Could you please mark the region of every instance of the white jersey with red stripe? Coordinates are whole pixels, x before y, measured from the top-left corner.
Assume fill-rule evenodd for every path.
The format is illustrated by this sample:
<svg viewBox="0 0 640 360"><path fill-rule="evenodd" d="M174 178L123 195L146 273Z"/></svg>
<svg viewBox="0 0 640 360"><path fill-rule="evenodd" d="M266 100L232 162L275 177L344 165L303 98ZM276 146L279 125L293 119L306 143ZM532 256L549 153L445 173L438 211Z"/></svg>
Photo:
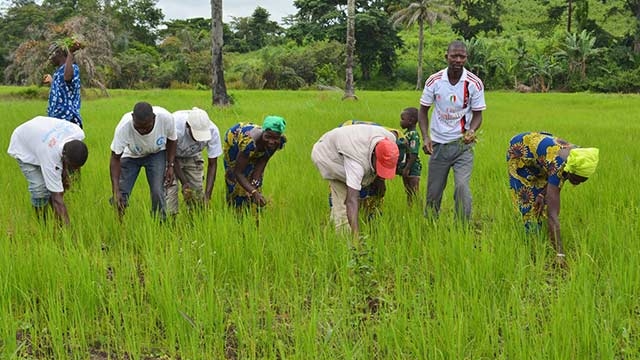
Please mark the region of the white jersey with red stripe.
<svg viewBox="0 0 640 360"><path fill-rule="evenodd" d="M480 78L464 68L460 80L455 84L450 84L446 68L429 77L426 81L420 101L421 105L433 107L430 122L430 136L432 141L436 143L448 143L460 139L463 135L464 131L469 128L473 111L482 111L486 109L484 94L484 86Z"/></svg>

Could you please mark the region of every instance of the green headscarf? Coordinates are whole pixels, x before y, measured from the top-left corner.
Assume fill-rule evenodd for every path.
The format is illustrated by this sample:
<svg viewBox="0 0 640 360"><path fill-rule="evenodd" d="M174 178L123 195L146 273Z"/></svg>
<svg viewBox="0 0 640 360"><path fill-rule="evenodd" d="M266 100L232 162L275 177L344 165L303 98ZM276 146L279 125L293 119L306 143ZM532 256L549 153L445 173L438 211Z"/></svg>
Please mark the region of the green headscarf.
<svg viewBox="0 0 640 360"><path fill-rule="evenodd" d="M595 172L599 159L599 149L595 148L575 148L570 150L564 170L567 172L583 177L588 178Z"/></svg>
<svg viewBox="0 0 640 360"><path fill-rule="evenodd" d="M265 118L262 125L263 130L269 130L280 133L280 134L284 133L286 125L286 123L285 119L279 116L275 116L271 115L266 117Z"/></svg>

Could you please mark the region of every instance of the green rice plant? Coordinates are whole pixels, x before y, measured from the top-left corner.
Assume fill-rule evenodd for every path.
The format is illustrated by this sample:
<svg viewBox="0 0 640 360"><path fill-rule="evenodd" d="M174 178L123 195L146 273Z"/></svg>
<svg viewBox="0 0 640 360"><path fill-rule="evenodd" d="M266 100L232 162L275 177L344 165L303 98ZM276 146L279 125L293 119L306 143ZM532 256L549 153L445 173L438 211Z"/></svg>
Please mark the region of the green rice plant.
<svg viewBox="0 0 640 360"><path fill-rule="evenodd" d="M29 201L26 183L15 161L7 155L0 157L0 247L0 358L25 359L143 358L152 359L443 359L456 358L529 359L623 359L640 357L640 246L637 240L640 198L635 179L640 170L640 152L636 145L640 126L634 117L640 109L637 95L489 93L471 183L474 200L472 223L467 226L454 221L452 182L445 191L441 216L436 220L422 217L422 204L408 208L401 179L389 181L382 214L372 223L362 223L363 239L356 248L351 238L335 234L329 220L328 187L309 158L312 146L322 134L348 119L370 120L397 128L401 109L418 105L419 92L360 92L358 101L344 102L338 92L306 91L236 91L232 108L213 108L208 91L187 90L111 91L109 98L85 98L82 109L89 155L80 182L65 195L72 224L62 230L52 222L38 223ZM218 174L210 208L195 213L180 212L174 222L160 223L151 217L147 180L141 172L122 224L110 206L109 151L115 125L140 100L174 111L199 106L207 111L222 133L236 122L260 122L268 114L286 117L288 144L269 161L263 186L269 202L257 226L253 216L239 217L225 206L222 160L218 162ZM583 146L598 146L601 158L598 170L585 184L575 187L567 183L562 192L561 223L569 267L564 273L553 268L554 255L545 233L526 235L509 196L505 155L509 139L518 132L545 130ZM0 147L7 148L12 130L21 123L45 112L47 101L4 96L20 89L0 87L0 99L5 117L0 124ZM424 202L428 157L420 153L423 169L419 199Z"/></svg>

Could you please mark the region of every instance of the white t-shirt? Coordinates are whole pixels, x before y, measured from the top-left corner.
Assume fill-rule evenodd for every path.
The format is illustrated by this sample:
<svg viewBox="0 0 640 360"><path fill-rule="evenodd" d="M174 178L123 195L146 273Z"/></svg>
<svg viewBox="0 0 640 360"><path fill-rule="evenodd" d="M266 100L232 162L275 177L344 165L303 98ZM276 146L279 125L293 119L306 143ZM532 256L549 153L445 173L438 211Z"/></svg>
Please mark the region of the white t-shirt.
<svg viewBox="0 0 640 360"><path fill-rule="evenodd" d="M371 162L371 158L377 143L385 138L395 142L397 138L390 132L379 125L362 125L338 127L324 134L313 147L311 157L324 179L341 181L351 188L357 190L372 183L376 177L375 168Z"/></svg>
<svg viewBox="0 0 640 360"><path fill-rule="evenodd" d="M59 193L64 191L62 180L62 152L64 144L72 140L83 140L85 135L82 129L75 124L68 121L49 117L38 116L17 127L12 134L8 150L9 155L25 163L40 166L45 182L46 188L51 192Z"/></svg>
<svg viewBox="0 0 640 360"><path fill-rule="evenodd" d="M459 81L453 86L449 81L446 68L428 77L420 101L420 105L430 106L434 104L430 122L430 136L432 141L436 143L449 143L462 137L464 130L469 129L473 111L481 111L486 109L483 83L476 75L464 69Z"/></svg>
<svg viewBox="0 0 640 360"><path fill-rule="evenodd" d="M222 147L219 130L215 124L210 121L209 130L211 134L211 140L202 142L196 141L190 136L186 130L186 123L190 110L181 110L173 113L176 128L177 140L177 144L176 157L192 157L201 152L206 146L208 158L218 158L222 153Z"/></svg>
<svg viewBox="0 0 640 360"><path fill-rule="evenodd" d="M125 113L116 128L111 146L111 150L116 154L121 154L125 158L138 158L157 153L166 149L166 144L167 140L176 140L176 132L174 120L172 114L162 107L153 106L153 111L156 116L154 127L150 133L142 135L134 128L133 123L132 112Z"/></svg>

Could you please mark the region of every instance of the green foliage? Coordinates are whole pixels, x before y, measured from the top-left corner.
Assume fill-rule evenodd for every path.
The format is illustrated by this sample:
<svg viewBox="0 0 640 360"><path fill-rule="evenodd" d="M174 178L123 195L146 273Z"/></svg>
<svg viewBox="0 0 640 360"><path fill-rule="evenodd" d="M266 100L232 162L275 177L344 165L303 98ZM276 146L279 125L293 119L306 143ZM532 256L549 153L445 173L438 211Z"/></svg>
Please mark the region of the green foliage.
<svg viewBox="0 0 640 360"><path fill-rule="evenodd" d="M442 59L444 46L457 36L455 30L469 41L476 41L483 46L480 57L470 56L468 67L479 75L490 89L510 89L522 83L540 91L544 89L568 91L590 89L591 84L610 83L611 79L623 79L626 73L637 66L637 55L640 50L640 29L635 1L615 0L599 1L573 0L573 17L568 20L568 2L560 0L540 1L535 0L455 1L455 11L449 12L451 4L434 0L422 1L382 1L358 0L356 9L356 48L354 74L359 86L389 89L390 83L402 88L411 80L411 61L414 68L413 82L421 89L422 78L446 66ZM99 87L106 93L106 87L169 87L173 81L194 86L211 83L211 20L206 17L162 22L164 17L155 0L114 0L107 2L93 0L31 1L11 1L0 15L0 65L6 84L38 84L47 71L46 50L50 42L77 33L88 46L76 54L84 87ZM223 24L224 52L224 76L230 78L230 88L307 88L319 83L329 86L342 86L345 76L343 50L346 31L346 1L296 0L297 13L287 20L289 26L284 28L271 20L268 12L258 5L250 17L234 18L230 24ZM328 41L337 44L329 57L316 53ZM272 64L264 61L263 52L280 51L283 56L271 55ZM570 20L575 30L567 40L566 29ZM454 18L456 25L434 21L439 18L445 20ZM419 25L418 18L427 25L422 37ZM140 43L157 50L140 49ZM587 54L582 59L575 51Z"/></svg>
<svg viewBox="0 0 640 360"><path fill-rule="evenodd" d="M48 92L49 94L48 88L44 88L35 86L30 86L28 87L21 87L9 92L8 94L4 94L0 95L0 97L6 98L29 99L35 99L39 100L48 99Z"/></svg>
<svg viewBox="0 0 640 360"><path fill-rule="evenodd" d="M503 29L501 23L500 16L504 10L503 6L499 1L491 0L453 0L456 9L451 11L451 16L456 20L452 25L452 29L458 34L467 40L477 37L480 33L488 34L492 32L501 33Z"/></svg>

